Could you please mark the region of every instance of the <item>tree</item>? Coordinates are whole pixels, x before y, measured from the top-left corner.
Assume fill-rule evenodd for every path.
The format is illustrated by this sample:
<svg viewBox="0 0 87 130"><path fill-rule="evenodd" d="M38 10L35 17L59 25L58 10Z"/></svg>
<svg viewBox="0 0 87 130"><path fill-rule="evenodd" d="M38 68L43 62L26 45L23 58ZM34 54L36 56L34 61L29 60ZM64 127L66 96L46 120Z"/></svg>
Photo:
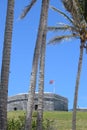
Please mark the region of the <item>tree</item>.
<svg viewBox="0 0 87 130"><path fill-rule="evenodd" d="M47 22L46 18L47 20L47 13L46 9L47 11L46 6L48 9L48 6L49 0L42 0L41 12L40 19L39 27L37 37L36 44L34 52L33 60L32 69L30 80L30 88L29 93L27 106L26 121L25 126L25 130L31 130L32 116L33 108L34 100L36 85L36 79L38 66L40 54L42 42L43 33L44 33L46 26ZM25 8L22 15L21 14L21 18L23 18L31 8L36 1L37 0L32 0L30 4Z"/></svg>
<svg viewBox="0 0 87 130"><path fill-rule="evenodd" d="M39 83L38 98L38 106L37 121L37 130L42 130L43 128L42 129L43 124L42 126L43 120L43 107L44 93L44 75L45 61L46 46L46 40L47 26L47 18L48 14L49 0L47 0L46 6L44 7L45 15L46 13L45 17L45 21L46 21L43 34L42 37L42 41L40 53L40 62L39 77Z"/></svg>
<svg viewBox="0 0 87 130"><path fill-rule="evenodd" d="M11 50L12 34L13 26L14 10L14 0L8 0L7 11L6 22L5 26L4 41L3 51L2 64L1 73L0 92L0 130L6 130L7 126L7 107L8 91L8 86L9 76L10 60Z"/></svg>
<svg viewBox="0 0 87 130"><path fill-rule="evenodd" d="M59 35L54 37L54 38L49 41L49 44L54 43L58 43L62 41L63 40L71 38L79 38L80 40L80 53L78 67L77 75L76 80L75 90L74 99L73 107L72 124L72 130L76 130L76 112L78 97L78 91L79 87L80 79L82 64L83 56L83 51L85 47L87 50L86 40L87 42L87 31L86 14L86 9L82 6L81 5L79 2L81 0L62 0L63 4L65 8L70 14L69 16L67 15L63 12L58 9L57 9L53 7L50 7L54 10L62 15L68 20L70 24L66 24L62 23L61 25L59 24L58 26L52 27L48 27L48 30L52 31L56 30L57 31L68 31L70 32L64 35L60 36ZM85 0L83 5L87 6L87 2ZM84 9L84 11L82 10Z"/></svg>

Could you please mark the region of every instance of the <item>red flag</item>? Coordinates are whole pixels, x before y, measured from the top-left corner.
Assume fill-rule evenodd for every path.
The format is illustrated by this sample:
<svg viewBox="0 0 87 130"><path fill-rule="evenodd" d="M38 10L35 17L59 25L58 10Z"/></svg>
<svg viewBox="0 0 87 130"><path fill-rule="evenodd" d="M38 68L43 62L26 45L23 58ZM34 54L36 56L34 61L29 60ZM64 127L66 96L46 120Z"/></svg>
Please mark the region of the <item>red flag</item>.
<svg viewBox="0 0 87 130"><path fill-rule="evenodd" d="M54 82L54 80L51 80L50 79L49 84L53 84Z"/></svg>

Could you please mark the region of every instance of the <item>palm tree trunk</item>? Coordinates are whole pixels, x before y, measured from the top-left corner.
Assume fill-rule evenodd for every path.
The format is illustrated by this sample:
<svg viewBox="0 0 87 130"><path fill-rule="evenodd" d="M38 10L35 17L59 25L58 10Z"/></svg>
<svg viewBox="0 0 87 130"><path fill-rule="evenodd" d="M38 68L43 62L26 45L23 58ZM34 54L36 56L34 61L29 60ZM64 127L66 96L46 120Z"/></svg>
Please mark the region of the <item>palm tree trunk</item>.
<svg viewBox="0 0 87 130"><path fill-rule="evenodd" d="M33 61L32 70L30 82L30 89L28 97L27 109L26 118L25 126L25 130L31 130L32 124L31 126L32 122L32 116L33 108L34 100L36 85L36 79L37 73L38 63L40 52L42 40L42 37L44 30L46 22L45 19L45 14L46 16L44 9L47 3L46 1L48 0L42 0L42 6L40 20L39 28L37 38L36 45L34 53Z"/></svg>
<svg viewBox="0 0 87 130"><path fill-rule="evenodd" d="M78 92L79 86L81 71L82 67L83 53L84 47L84 42L82 42L81 45L80 50L80 54L78 66L78 69L76 81L75 91L74 98L73 110L72 121L72 130L76 130L76 113L77 109L76 111L77 107L78 96Z"/></svg>
<svg viewBox="0 0 87 130"><path fill-rule="evenodd" d="M40 69L39 76L40 74L39 80L39 84L38 97L38 107L37 120L37 130L42 130L42 126L43 116L43 106L44 92L44 74L45 60L45 50L46 46L45 48L46 45L43 43L41 47L41 52L40 65ZM46 36L43 36L44 40L45 43L46 41Z"/></svg>
<svg viewBox="0 0 87 130"><path fill-rule="evenodd" d="M4 38L3 54L2 61L1 75L0 90L0 130L6 130L7 126L7 106L8 90L8 84L9 76L10 60L11 50L12 34L13 26L14 10L14 0L8 0L7 12L6 21L5 31Z"/></svg>
<svg viewBox="0 0 87 130"><path fill-rule="evenodd" d="M49 0L46 0L48 1L44 1L47 3L44 9L44 10L46 14L45 18L46 22L45 27L43 34L42 41L40 57L40 70L39 75L40 75L39 79L39 83L38 98L38 107L37 122L37 130L42 130L43 128L42 129L43 123L43 106L44 92L44 73L45 63L45 59L46 45L46 36L47 28L46 30L47 26L47 20L48 14Z"/></svg>

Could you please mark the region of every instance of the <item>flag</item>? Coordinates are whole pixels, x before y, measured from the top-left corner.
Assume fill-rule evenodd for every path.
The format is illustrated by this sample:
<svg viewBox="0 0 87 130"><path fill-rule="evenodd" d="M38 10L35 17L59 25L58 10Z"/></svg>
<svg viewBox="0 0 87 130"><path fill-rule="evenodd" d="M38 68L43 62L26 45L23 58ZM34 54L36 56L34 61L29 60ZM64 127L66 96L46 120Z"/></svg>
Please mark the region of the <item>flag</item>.
<svg viewBox="0 0 87 130"><path fill-rule="evenodd" d="M49 84L53 84L54 82L54 80L51 80L50 79Z"/></svg>

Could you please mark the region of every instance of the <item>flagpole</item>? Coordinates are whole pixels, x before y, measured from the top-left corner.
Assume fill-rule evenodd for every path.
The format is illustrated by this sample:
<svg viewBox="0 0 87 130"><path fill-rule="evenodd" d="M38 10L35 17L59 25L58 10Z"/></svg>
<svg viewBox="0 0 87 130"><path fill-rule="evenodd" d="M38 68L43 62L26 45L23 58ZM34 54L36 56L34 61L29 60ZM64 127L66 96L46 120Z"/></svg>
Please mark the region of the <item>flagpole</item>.
<svg viewBox="0 0 87 130"><path fill-rule="evenodd" d="M49 85L50 83L53 87L53 92L51 93L55 93L55 81L54 80L50 80Z"/></svg>
<svg viewBox="0 0 87 130"><path fill-rule="evenodd" d="M55 83L54 81L53 88L53 92L55 95Z"/></svg>

